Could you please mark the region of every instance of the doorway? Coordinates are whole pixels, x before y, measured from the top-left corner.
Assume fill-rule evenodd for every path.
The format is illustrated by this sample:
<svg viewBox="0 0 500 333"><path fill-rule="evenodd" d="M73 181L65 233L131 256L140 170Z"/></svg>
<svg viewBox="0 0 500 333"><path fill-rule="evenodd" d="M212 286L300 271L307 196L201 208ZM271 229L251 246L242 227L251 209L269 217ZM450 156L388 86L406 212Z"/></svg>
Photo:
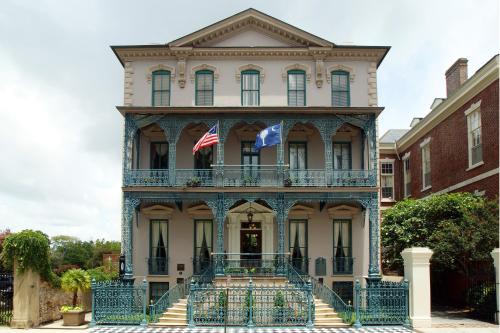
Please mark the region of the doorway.
<svg viewBox="0 0 500 333"><path fill-rule="evenodd" d="M241 229L240 232L240 253L242 253L241 258L241 267L260 267L262 258L262 230L250 229Z"/></svg>

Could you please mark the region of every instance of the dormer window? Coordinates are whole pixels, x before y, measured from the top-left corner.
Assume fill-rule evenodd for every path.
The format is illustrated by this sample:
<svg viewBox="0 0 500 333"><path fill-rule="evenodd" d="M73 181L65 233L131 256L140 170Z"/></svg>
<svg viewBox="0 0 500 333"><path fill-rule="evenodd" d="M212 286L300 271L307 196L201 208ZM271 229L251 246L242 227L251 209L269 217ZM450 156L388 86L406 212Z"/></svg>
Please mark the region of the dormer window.
<svg viewBox="0 0 500 333"><path fill-rule="evenodd" d="M209 70L200 70L196 72L196 79L195 84L196 88L195 97L195 106L210 106L214 105L214 75L213 71Z"/></svg>
<svg viewBox="0 0 500 333"><path fill-rule="evenodd" d="M332 103L332 106L337 107L350 107L350 85L349 72L345 71L332 71L331 74Z"/></svg>
<svg viewBox="0 0 500 333"><path fill-rule="evenodd" d="M255 70L246 70L241 72L241 100L242 106L258 106L260 103L260 75L259 71Z"/></svg>
<svg viewBox="0 0 500 333"><path fill-rule="evenodd" d="M171 73L166 70L157 70L152 73L152 106L170 106L170 87L171 89L170 81Z"/></svg>
<svg viewBox="0 0 500 333"><path fill-rule="evenodd" d="M290 70L287 75L288 79L287 78L288 86L288 106L306 106L306 87L305 85L306 77L305 71L301 70Z"/></svg>

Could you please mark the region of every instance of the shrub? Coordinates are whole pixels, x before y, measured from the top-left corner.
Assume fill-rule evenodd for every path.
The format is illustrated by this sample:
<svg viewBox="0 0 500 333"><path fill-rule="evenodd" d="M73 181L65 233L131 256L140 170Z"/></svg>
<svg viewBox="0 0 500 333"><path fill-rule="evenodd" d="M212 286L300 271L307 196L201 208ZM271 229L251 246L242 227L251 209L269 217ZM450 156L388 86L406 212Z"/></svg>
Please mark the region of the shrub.
<svg viewBox="0 0 500 333"><path fill-rule="evenodd" d="M20 232L11 234L4 239L2 252L0 255L0 260L7 269L13 269L15 259L17 266L17 271L20 275L29 269L40 274L43 279L49 282L54 286L58 286L58 279L51 269L49 257L50 249L49 237L40 231L24 230Z"/></svg>

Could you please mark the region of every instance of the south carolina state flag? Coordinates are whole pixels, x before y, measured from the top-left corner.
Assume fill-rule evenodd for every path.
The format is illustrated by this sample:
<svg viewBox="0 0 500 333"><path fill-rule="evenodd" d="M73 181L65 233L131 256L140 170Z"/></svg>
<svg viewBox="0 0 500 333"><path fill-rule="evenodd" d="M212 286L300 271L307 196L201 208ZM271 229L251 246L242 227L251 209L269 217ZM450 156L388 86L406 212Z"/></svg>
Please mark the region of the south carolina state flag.
<svg viewBox="0 0 500 333"><path fill-rule="evenodd" d="M260 150L261 148L268 147L278 144L282 143L281 134L281 124L277 124L269 127L265 129L258 133L254 146L256 150Z"/></svg>

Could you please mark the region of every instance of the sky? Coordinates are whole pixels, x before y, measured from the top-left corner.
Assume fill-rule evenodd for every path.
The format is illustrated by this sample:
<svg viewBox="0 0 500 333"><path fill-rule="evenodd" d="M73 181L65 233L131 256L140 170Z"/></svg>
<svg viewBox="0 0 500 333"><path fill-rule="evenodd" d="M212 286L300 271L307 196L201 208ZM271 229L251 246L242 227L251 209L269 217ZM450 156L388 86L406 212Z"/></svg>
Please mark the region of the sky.
<svg viewBox="0 0 500 333"><path fill-rule="evenodd" d="M386 107L380 118L380 135L390 128L408 128L412 118L426 116L435 97L445 97L445 72L458 57L469 58L469 77L499 51L499 6L497 0L452 0L316 1L312 0L236 1L192 1L56 0L2 0L0 11L0 149L2 156L0 166L0 230L7 228L17 231L27 228L41 230L51 236L62 234L76 236L86 240L101 238L120 240L122 118L114 106L123 104L123 69L108 45L165 43L248 8L252 7L337 44L374 45L388 45L392 47L378 71L379 105Z"/></svg>

